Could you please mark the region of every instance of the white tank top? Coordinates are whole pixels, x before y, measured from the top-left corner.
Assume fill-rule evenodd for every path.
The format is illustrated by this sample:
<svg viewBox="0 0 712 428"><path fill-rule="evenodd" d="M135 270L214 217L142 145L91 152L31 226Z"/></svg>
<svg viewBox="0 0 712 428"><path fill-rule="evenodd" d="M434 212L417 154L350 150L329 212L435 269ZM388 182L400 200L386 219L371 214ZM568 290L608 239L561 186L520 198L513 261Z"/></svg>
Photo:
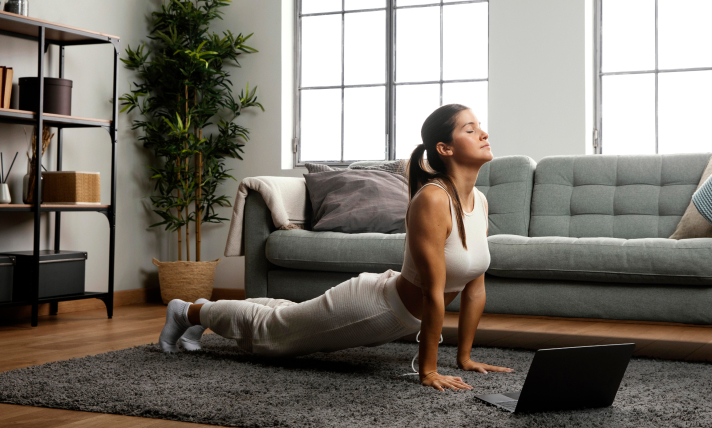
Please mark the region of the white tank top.
<svg viewBox="0 0 712 428"><path fill-rule="evenodd" d="M463 221L466 234L467 250L463 247L458 229L455 208L449 193L448 195L452 222L452 231L446 239L444 248L446 268L446 275L445 292L460 292L465 286L469 282L483 274L490 265L490 256L487 239L487 228L488 222L483 199L479 192L475 187L475 206L472 212L468 213L463 211ZM421 288L421 279L410 252L408 244L408 230L406 221L406 233L404 257L404 261L401 272L405 279ZM416 195L427 185L436 185L447 192L444 186L432 182L426 184L419 189Z"/></svg>

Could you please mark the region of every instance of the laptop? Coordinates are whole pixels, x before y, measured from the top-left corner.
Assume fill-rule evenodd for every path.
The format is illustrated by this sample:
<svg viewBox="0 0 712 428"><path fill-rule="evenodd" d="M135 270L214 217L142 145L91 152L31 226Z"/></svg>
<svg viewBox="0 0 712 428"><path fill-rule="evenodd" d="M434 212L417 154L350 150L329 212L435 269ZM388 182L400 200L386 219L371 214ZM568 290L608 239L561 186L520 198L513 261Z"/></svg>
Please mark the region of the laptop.
<svg viewBox="0 0 712 428"><path fill-rule="evenodd" d="M497 394L475 395L478 399L515 413L567 410L610 406L613 402L635 347L634 343L543 349L536 352L525 381L521 391Z"/></svg>

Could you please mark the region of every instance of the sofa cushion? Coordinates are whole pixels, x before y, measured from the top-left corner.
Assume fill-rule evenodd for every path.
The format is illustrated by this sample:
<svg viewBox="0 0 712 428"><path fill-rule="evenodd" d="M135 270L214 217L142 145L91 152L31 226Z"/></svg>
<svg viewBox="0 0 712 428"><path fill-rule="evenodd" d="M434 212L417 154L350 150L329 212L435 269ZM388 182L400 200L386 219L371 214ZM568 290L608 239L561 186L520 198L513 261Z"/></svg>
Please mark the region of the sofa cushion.
<svg viewBox="0 0 712 428"><path fill-rule="evenodd" d="M498 157L487 163L480 169L475 187L487 197L489 213L489 235L506 234L512 234L524 236L528 236L532 190L536 163L530 158L526 156L505 156Z"/></svg>
<svg viewBox="0 0 712 428"><path fill-rule="evenodd" d="M610 237L629 239L638 238L667 238L672 234L683 215L699 182L711 153L695 153L690 154L609 156L605 155L573 156L555 156L542 159L536 167L532 200L529 236Z"/></svg>
<svg viewBox="0 0 712 428"><path fill-rule="evenodd" d="M356 273L367 272L380 273L390 269L400 271L403 261L405 238L405 233L393 234L369 233L352 234L337 232L318 232L294 229L296 230L279 230L270 234L266 244L266 256L269 261L277 266L295 269L340 272L352 272Z"/></svg>
<svg viewBox="0 0 712 428"><path fill-rule="evenodd" d="M526 237L512 235L499 235L488 238L491 257L488 273L499 277L564 280L659 284L712 285L712 239L706 238L683 240L673 240L661 238L628 239L612 238Z"/></svg>

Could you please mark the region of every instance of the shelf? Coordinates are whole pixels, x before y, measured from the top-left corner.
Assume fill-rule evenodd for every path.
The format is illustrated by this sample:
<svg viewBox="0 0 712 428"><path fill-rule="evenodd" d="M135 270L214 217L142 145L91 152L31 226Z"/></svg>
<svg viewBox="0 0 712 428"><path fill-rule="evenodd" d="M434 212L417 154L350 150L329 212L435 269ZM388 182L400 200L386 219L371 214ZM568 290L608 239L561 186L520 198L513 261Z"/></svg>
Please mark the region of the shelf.
<svg viewBox="0 0 712 428"><path fill-rule="evenodd" d="M27 17L7 12L0 11L0 34L29 39L34 40L38 40L38 29L43 26L46 28L45 39L47 44L52 44L68 46L73 45L112 43L112 40L118 41L120 37L55 23L35 18Z"/></svg>
<svg viewBox="0 0 712 428"><path fill-rule="evenodd" d="M110 208L110 205L64 205L42 204L40 211L43 212L108 212ZM32 212L35 205L25 204L0 204L0 212Z"/></svg>
<svg viewBox="0 0 712 428"><path fill-rule="evenodd" d="M59 296L47 298L40 298L38 302L39 304L75 300L80 300L94 298L101 299L109 296L111 294L107 292L85 292L81 294ZM33 301L14 301L10 302L1 302L0 307L23 306L32 305Z"/></svg>
<svg viewBox="0 0 712 428"><path fill-rule="evenodd" d="M47 126L59 128L109 128L111 125L111 120L86 118L48 113L43 113L44 122ZM23 124L34 125L37 120L37 113L29 111L2 108L0 111L0 122L19 124Z"/></svg>
<svg viewBox="0 0 712 428"><path fill-rule="evenodd" d="M119 59L120 51L119 37L10 13L0 11L0 36L12 37L32 41L37 45L35 49L24 49L29 58L37 58L37 72L33 74L40 77L47 74L48 65L46 55L49 45L59 45L58 65L60 77L64 77L65 62L64 58L66 46L85 45L110 44L114 50L113 61L113 75L112 120L96 119L45 113L37 106L37 112L9 109L0 109L0 123L22 124L35 127L41 118L44 125L55 128L100 128L107 131L111 139L111 186L110 205L104 205L12 204L0 205L0 214L4 212L17 212L34 213L33 231L34 237L34 250L38 250L42 230L38 212L55 212L54 249L61 249L61 212L98 212L106 215L109 225L109 244L108 291L103 293L89 292L79 294L37 299L31 297L19 302L0 303L0 307L27 305L32 306L31 323L33 327L38 325L38 304L51 303L50 311L56 311L58 302L94 298L101 299L106 303L107 315L110 320L113 315L113 297L115 277L116 225L117 146L118 94ZM62 170L62 132L57 132L57 170ZM31 279L39 273L40 265L31 263ZM36 292L40 284L33 278L27 286Z"/></svg>

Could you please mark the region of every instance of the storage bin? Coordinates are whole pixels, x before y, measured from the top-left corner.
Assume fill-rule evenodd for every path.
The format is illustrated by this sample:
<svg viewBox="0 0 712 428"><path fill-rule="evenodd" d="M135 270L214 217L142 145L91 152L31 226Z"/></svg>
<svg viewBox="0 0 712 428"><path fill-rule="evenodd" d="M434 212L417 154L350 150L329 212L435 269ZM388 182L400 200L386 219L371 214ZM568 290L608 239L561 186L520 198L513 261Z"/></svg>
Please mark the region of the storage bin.
<svg viewBox="0 0 712 428"><path fill-rule="evenodd" d="M42 172L42 197L43 203L65 205L100 204L101 200L100 193L101 189L100 182L100 172L61 171Z"/></svg>
<svg viewBox="0 0 712 428"><path fill-rule="evenodd" d="M71 116L71 97L73 82L67 79L45 77L44 84L43 112L65 115ZM38 112L39 108L38 104L39 96L39 79L36 77L24 77L18 79L19 85L19 109L27 111Z"/></svg>
<svg viewBox="0 0 712 428"><path fill-rule="evenodd" d="M85 271L87 256L87 252L42 250L40 254L39 275L39 298L43 298L79 294L83 294L85 290ZM13 283L13 301L26 301L32 298L33 292L31 288L33 274L35 265L33 261L33 251L23 251L21 252L7 252L2 254L6 256L12 256L16 258L16 262Z"/></svg>
<svg viewBox="0 0 712 428"><path fill-rule="evenodd" d="M15 257L5 256L0 256L0 302L8 302L12 300L13 282L13 277L16 259Z"/></svg>

